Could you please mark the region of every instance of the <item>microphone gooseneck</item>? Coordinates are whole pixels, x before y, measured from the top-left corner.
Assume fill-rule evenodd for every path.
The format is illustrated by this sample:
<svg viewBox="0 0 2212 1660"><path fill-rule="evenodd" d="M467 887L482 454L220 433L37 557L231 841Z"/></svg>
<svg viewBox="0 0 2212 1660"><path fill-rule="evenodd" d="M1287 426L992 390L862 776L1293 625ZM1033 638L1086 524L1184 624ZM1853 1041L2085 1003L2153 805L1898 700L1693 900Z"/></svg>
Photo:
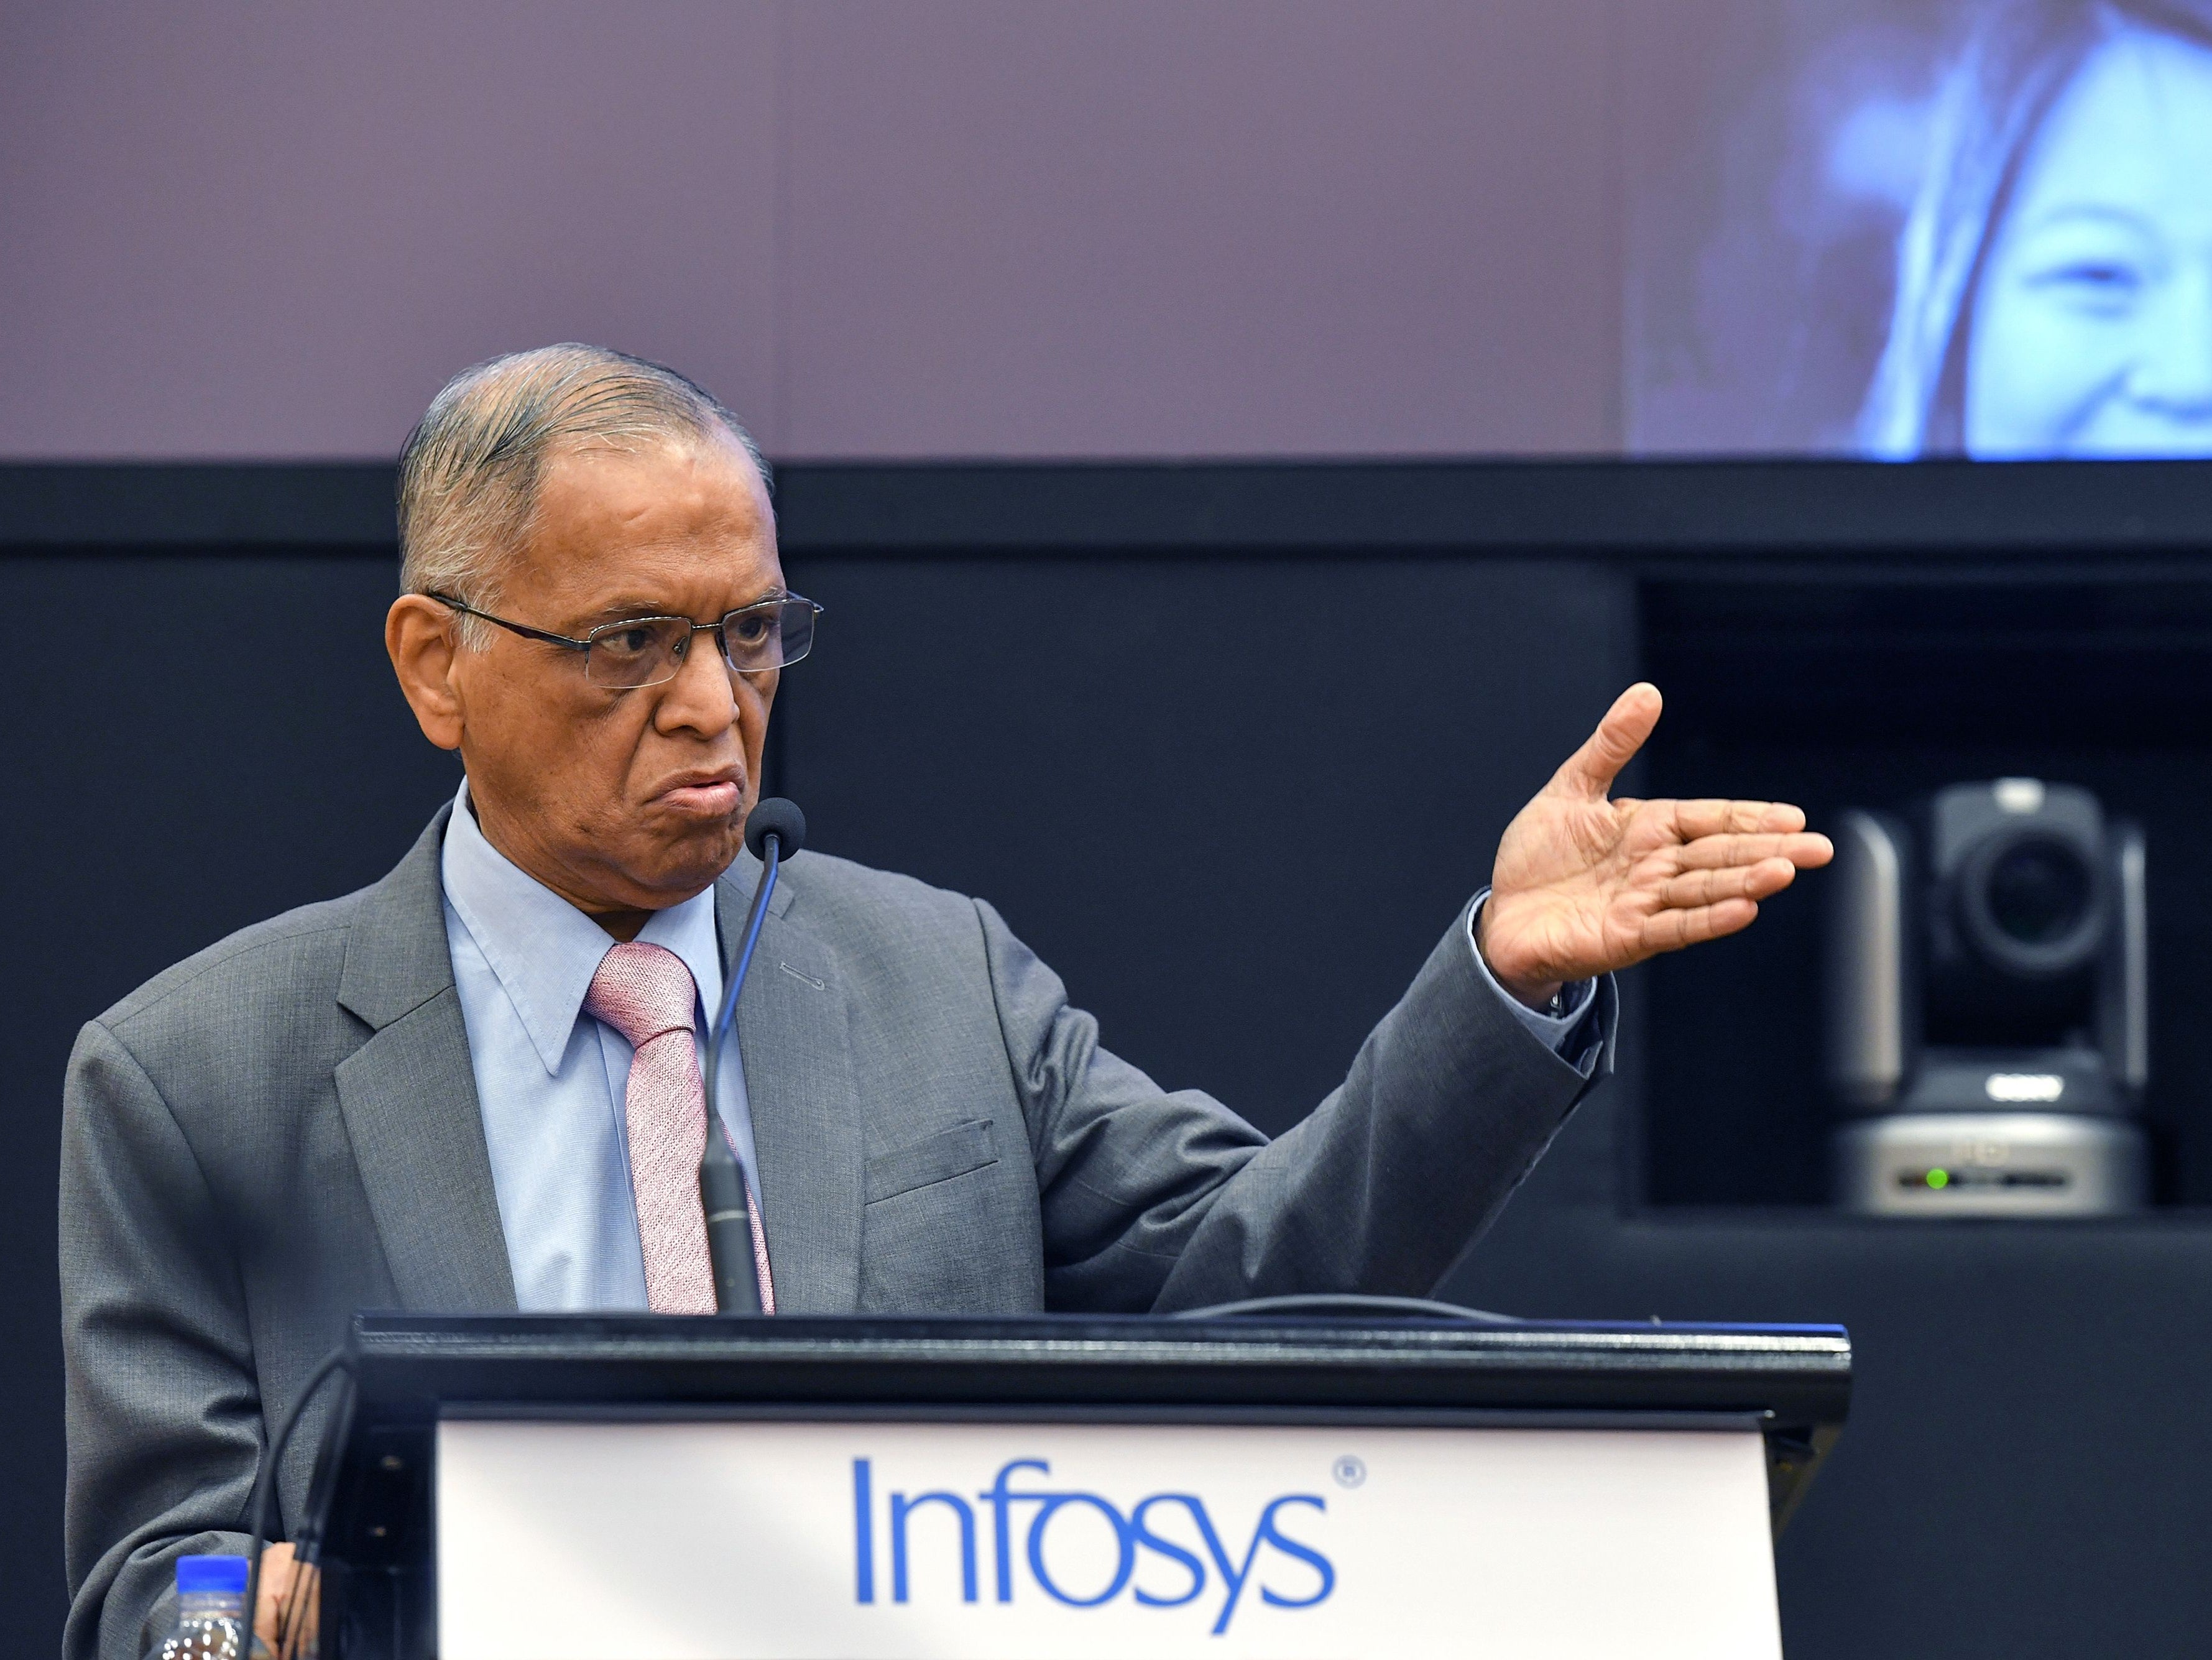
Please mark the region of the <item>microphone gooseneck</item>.
<svg viewBox="0 0 2212 1660"><path fill-rule="evenodd" d="M748 817L744 842L763 863L763 873L745 918L738 951L709 1035L704 1079L708 1131L699 1178L718 1312L756 1315L762 1312L749 1199L743 1174L719 1115L718 1085L721 1058L732 1027L738 996L749 970L768 905L776 885L781 860L799 850L806 833L804 816L795 804L781 797L760 800Z"/></svg>

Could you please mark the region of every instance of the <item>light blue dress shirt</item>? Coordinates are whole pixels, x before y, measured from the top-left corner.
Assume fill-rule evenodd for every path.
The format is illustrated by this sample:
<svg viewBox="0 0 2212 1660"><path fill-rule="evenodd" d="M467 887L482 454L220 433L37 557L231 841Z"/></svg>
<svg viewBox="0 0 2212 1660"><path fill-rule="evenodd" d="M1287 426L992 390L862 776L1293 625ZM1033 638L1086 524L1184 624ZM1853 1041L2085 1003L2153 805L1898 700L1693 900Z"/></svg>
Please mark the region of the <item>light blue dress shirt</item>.
<svg viewBox="0 0 2212 1660"><path fill-rule="evenodd" d="M1595 1004L1595 981L1587 980L1565 985L1557 999L1558 1013L1530 1008L1507 993L1498 981L1476 942L1476 931L1482 907L1491 891L1486 887L1473 901L1467 915L1466 934L1481 979L1503 1000L1522 1025L1555 1052L1564 1056ZM1586 1077L1596 1061L1595 1051L1585 1056L1580 1068Z"/></svg>
<svg viewBox="0 0 2212 1660"><path fill-rule="evenodd" d="M623 1109L633 1048L614 1028L582 1012L592 977L616 941L589 917L514 865L483 837L463 784L447 827L441 857L447 937L518 1302L523 1310L645 1310L648 1302L630 1177ZM637 938L672 951L689 967L700 994L693 1016L702 1067L707 1009L717 1006L724 986L713 890L653 915ZM751 1125L738 1043L726 1043L718 1088L718 1109L754 1194L758 1194Z"/></svg>
<svg viewBox="0 0 2212 1660"><path fill-rule="evenodd" d="M596 922L513 864L483 836L462 785L441 854L447 933L518 1302L524 1311L643 1310L648 1305L626 1143L624 1104L633 1049L613 1028L583 1013L583 1003L594 973L615 942ZM701 996L693 1019L703 1067L707 1013L722 994L722 961L712 890L653 916L637 938L672 950L690 969ZM1594 1005L1592 982L1570 988L1559 1017L1528 1008L1503 991L1475 946L1473 929L1486 891L1468 911L1464 931L1482 979L1537 1038L1563 1055ZM725 1045L717 1106L754 1194L758 1195L752 1130L738 1044Z"/></svg>

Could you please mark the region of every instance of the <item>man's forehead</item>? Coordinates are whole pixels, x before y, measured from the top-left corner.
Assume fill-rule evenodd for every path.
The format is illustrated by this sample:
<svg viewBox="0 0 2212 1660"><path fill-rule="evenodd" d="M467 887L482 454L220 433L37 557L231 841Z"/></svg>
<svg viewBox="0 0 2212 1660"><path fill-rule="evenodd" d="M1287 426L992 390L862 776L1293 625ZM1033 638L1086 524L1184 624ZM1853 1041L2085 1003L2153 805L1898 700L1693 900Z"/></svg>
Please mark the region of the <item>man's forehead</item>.
<svg viewBox="0 0 2212 1660"><path fill-rule="evenodd" d="M783 589L772 520L757 472L740 447L732 445L658 445L644 450L582 449L558 458L546 468L529 543L517 562L520 586L560 597L572 623L665 611L702 615L774 596Z"/></svg>

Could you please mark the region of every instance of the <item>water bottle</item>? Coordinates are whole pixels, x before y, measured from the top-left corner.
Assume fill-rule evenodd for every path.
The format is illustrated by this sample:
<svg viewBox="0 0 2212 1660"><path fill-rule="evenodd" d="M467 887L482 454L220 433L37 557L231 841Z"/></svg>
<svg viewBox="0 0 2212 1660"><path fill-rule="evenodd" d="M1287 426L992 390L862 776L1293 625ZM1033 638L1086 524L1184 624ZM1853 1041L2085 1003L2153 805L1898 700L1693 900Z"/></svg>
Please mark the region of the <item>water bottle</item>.
<svg viewBox="0 0 2212 1660"><path fill-rule="evenodd" d="M244 1607L248 1576L247 1559L232 1555L187 1555L176 1558L175 1578L179 1610L176 1627L149 1651L145 1660L246 1660L242 1638L247 1628ZM268 1647L256 1639L250 1660L269 1660Z"/></svg>

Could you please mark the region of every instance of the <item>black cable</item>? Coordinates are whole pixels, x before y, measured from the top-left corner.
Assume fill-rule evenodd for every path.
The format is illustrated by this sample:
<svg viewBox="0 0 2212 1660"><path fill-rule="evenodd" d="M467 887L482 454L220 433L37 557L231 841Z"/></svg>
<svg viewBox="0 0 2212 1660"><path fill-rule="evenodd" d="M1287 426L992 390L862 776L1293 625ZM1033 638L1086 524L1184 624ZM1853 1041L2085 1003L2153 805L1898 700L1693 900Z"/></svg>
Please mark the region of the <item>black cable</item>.
<svg viewBox="0 0 2212 1660"><path fill-rule="evenodd" d="M289 1591L276 1623L275 1652L278 1660L299 1655L297 1626L307 1607L310 1586L316 1582L321 1546L336 1489L335 1456L350 1429L352 1408L356 1392L349 1369L345 1369L343 1383L328 1420L300 1523L293 1531L294 1571Z"/></svg>
<svg viewBox="0 0 2212 1660"><path fill-rule="evenodd" d="M1184 1321L1284 1314L1376 1314L1404 1318L1420 1316L1447 1319L1460 1323L1519 1324L1517 1317L1427 1298L1328 1292L1289 1294L1248 1299L1171 1312L1167 1318Z"/></svg>
<svg viewBox="0 0 2212 1660"><path fill-rule="evenodd" d="M246 1655L252 1654L264 1544L270 1524L276 1475L285 1451L307 1406L329 1377L343 1370L350 1372L350 1347L342 1347L328 1354L313 1369L287 1412L256 1475L247 1505L249 1570L244 1620Z"/></svg>

